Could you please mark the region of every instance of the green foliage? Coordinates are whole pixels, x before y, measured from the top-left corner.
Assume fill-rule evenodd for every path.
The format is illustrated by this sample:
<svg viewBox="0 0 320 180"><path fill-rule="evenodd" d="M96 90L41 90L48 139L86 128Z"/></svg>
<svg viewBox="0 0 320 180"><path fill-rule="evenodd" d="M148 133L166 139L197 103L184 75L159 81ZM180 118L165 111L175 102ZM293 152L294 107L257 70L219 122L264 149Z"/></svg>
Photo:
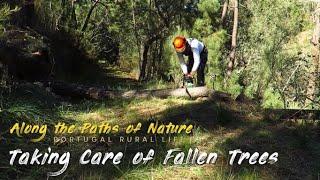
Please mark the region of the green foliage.
<svg viewBox="0 0 320 180"><path fill-rule="evenodd" d="M84 0L77 1L59 0L35 0L37 18L36 27L41 29L46 35L53 34L61 38L66 38L77 48L92 59L94 63L117 64L126 70L131 72L136 78L141 68L143 54L146 54L146 79L151 81L158 80L162 82L174 80L179 85L182 74L176 55L172 47L172 39L177 35L196 38L204 42L209 51L206 78L206 84L211 88L231 93L235 97L242 92L252 98L268 100L272 96L265 96L265 91L270 88L279 93L283 102L287 106L302 106L305 99L300 97L306 90L307 82L305 74L310 73L308 69L312 63L309 41L301 41L301 37L305 39L310 39L314 22L310 18L313 6L298 0L247 0L240 3L239 24L236 53L236 59L234 71L229 79L225 76L227 67L227 59L230 49L233 19L232 1L229 2L229 8L226 19L226 24L222 24L221 19L222 1L216 0L182 1L166 0L162 1L148 0L136 1L132 0L126 1L117 1L103 0L94 7L94 1ZM0 13L0 28L3 28L13 10L3 3ZM147 44L148 50L144 53L141 47L146 47ZM294 73L294 69L300 64L300 68Z"/></svg>
<svg viewBox="0 0 320 180"><path fill-rule="evenodd" d="M209 0L203 0L199 2L198 7L200 12L200 16L196 18L192 28L191 35L195 38L201 39L211 35L213 33L215 28L216 28L214 23L215 23L217 19L218 18L214 16L218 11L219 13L220 5L220 4L218 0L213 0L215 1Z"/></svg>
<svg viewBox="0 0 320 180"><path fill-rule="evenodd" d="M1 6L0 13L0 24L1 32L3 32L4 24L10 14L10 8L9 6L5 4L2 8Z"/></svg>
<svg viewBox="0 0 320 180"><path fill-rule="evenodd" d="M238 53L240 58L239 61L247 66L243 67L238 67L245 76L246 88L245 93L251 97L264 97L264 100L269 101L267 98L271 96L264 96L264 91L273 85L277 84L278 79L277 78L281 72L291 72L291 69L286 69L283 67L288 67L293 62L286 57L287 52L284 48L291 38L298 34L306 24L303 14L305 14L305 7L297 1L267 0L252 1L248 0L245 5L246 9L241 15L240 19L243 26L240 26L239 44Z"/></svg>
<svg viewBox="0 0 320 180"><path fill-rule="evenodd" d="M20 9L17 6L13 9L11 9L9 5L5 3L0 3L0 35L2 35L4 29L6 24L8 23L9 18L11 14L18 11Z"/></svg>
<svg viewBox="0 0 320 180"><path fill-rule="evenodd" d="M276 91L271 88L269 88L265 90L263 96L263 100L262 107L267 108L284 108L284 105L282 100L281 97L280 93Z"/></svg>
<svg viewBox="0 0 320 180"><path fill-rule="evenodd" d="M207 66L208 72L206 76L207 80L207 86L212 87L214 82L214 88L218 90L222 90L223 88L224 71L226 66L224 61L222 60L223 52L222 53L223 46L227 39L227 35L225 30L220 30L205 38L204 41L205 44L208 49L208 62Z"/></svg>
<svg viewBox="0 0 320 180"><path fill-rule="evenodd" d="M217 18L212 16L219 12L220 4L218 1L204 0L197 4L199 12L198 16L194 18L194 21L191 28L180 28L184 26L179 26L179 28L167 38L164 53L164 60L169 64L164 64L164 67L170 66L169 70L168 75L173 77L175 80L175 82L180 82L182 75L181 69L175 52L172 46L172 42L175 36L182 35L188 37L196 38L204 42L208 50L208 56L206 80L209 87L213 87L213 80L218 82L214 85L217 87L221 86L223 80L223 76L224 66L222 61L221 61L223 53L222 50L223 46L227 39L227 34L225 30L215 30L215 25ZM216 74L217 78L215 80L211 77ZM188 15L187 17L192 17Z"/></svg>
<svg viewBox="0 0 320 180"><path fill-rule="evenodd" d="M219 0L201 0L198 5L199 11L203 13L203 16L209 16L220 10L220 4Z"/></svg>
<svg viewBox="0 0 320 180"><path fill-rule="evenodd" d="M112 13L114 8L118 12L123 12L123 8L119 9L120 6L110 2L103 5L97 4L90 15L90 10L93 5L93 1L80 1L74 2L63 0L64 1L55 0L49 1L37 0L36 7L36 11L40 26L45 26L46 33L51 34L55 34L60 31L62 35L68 34L68 38L73 40L74 45L85 51L84 53L93 59L108 61L109 63L113 63L118 59L119 49L119 32L123 30L124 25L121 27L118 26L121 22L116 23L108 21L110 16L115 15ZM107 11L106 6L110 7L110 15ZM88 19L87 28L83 29L86 23ZM120 16L118 13L116 17Z"/></svg>
<svg viewBox="0 0 320 180"><path fill-rule="evenodd" d="M193 34L192 32L193 37L198 38L198 39L204 37L205 37L213 33L213 30L211 26L210 25L211 22L210 19L196 19L195 24L194 22Z"/></svg>
<svg viewBox="0 0 320 180"><path fill-rule="evenodd" d="M240 75L237 71L233 71L233 72L230 78L227 82L227 87L226 85L225 91L231 94L234 100L242 91L243 89L243 87L239 85L239 81Z"/></svg>

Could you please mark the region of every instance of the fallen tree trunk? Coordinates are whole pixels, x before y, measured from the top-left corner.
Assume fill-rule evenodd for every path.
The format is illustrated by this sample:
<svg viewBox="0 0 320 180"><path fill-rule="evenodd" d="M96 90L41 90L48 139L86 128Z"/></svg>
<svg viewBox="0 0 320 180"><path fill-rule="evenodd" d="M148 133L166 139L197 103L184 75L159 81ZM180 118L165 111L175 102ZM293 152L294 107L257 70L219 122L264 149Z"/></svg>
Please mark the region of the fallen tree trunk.
<svg viewBox="0 0 320 180"><path fill-rule="evenodd" d="M134 90L126 91L106 90L102 88L83 86L76 84L68 84L61 82L56 82L51 84L52 91L57 95L73 97L80 98L85 98L101 100L102 99L111 99L120 98L124 99L139 98L146 98L151 97L166 98L171 96L174 97L185 97L194 98L203 97L207 97L213 94L213 90L211 90L205 87L199 87L187 88L169 89L147 90Z"/></svg>

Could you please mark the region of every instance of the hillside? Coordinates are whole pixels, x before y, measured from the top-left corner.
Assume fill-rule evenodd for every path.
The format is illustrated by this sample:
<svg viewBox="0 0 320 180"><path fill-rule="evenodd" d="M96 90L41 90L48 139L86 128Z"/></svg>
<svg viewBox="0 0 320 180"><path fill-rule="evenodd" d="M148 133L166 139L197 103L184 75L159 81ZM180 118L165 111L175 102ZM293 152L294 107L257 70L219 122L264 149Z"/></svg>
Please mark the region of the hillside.
<svg viewBox="0 0 320 180"><path fill-rule="evenodd" d="M174 124L182 124L189 123L195 126L192 136L184 135L177 135L178 139L174 142L162 142L158 143L146 142L130 143L123 144L119 143L59 143L53 148L78 154L86 147L97 151L125 150L129 155L137 150L144 151L150 148L154 148L156 152L161 154L156 159L148 164L135 167L129 166L125 163L119 166L106 165L92 169L72 163L63 177L81 179L85 177L91 179L119 178L124 179L172 179L173 175L177 179L181 178L190 179L209 179L214 176L218 179L277 179L290 178L306 179L316 176L319 169L320 151L319 130L315 121L302 120L294 121L277 119L277 115L272 119L267 118L258 104L251 100L236 101L224 94L217 92L213 98L202 98L194 100L182 98L176 98L158 99L160 98L114 100L110 101L106 100L101 101L72 99L57 96L34 84L27 83L22 85L6 98L8 103L1 113L1 123L7 127L15 121L34 122L36 117L38 123L54 124L58 122L64 122L68 124L81 124L86 122L95 124L106 123L116 123L123 127L128 124L139 122L146 124L157 121L167 125L170 121ZM44 149L51 145L52 131L46 138L45 143L37 144L25 143L22 147L18 142L25 141L20 138L14 137L3 132L1 142L11 146L3 146L1 157L5 161L1 161L2 176L6 178L17 178L26 177L32 179L38 176L43 176L48 169L47 167L37 168L12 167L7 165L6 150L18 147L27 150L35 147ZM191 165L176 166L172 165L161 165L160 161L170 147L180 148L186 151L190 148L196 147L200 150L210 152L217 152L222 155L216 164L203 166ZM276 164L264 166L254 165L249 165L247 161L240 166L228 166L228 150L241 149L250 152L279 152L279 160ZM130 157L126 157L124 162L129 162ZM133 86L136 80L132 79ZM126 73L121 73L120 78ZM119 85L124 82L118 81Z"/></svg>

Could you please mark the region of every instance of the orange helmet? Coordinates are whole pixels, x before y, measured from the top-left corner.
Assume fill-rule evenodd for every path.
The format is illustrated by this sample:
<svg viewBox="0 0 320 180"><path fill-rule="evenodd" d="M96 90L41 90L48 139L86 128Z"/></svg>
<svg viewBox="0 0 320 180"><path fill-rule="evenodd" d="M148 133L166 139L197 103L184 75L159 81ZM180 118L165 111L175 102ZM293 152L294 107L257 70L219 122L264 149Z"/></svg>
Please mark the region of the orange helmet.
<svg viewBox="0 0 320 180"><path fill-rule="evenodd" d="M173 43L174 49L175 47L176 52L183 52L185 50L186 46L186 38L182 36L178 36L174 39Z"/></svg>

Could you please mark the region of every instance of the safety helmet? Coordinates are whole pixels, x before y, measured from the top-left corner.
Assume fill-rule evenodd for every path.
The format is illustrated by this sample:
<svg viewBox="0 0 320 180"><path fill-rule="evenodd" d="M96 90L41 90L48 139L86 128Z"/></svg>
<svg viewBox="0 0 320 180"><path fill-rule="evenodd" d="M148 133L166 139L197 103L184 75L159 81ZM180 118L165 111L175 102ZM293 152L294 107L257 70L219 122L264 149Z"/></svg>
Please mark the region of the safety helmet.
<svg viewBox="0 0 320 180"><path fill-rule="evenodd" d="M186 38L182 36L179 36L175 37L175 38L173 42L173 45L177 53L178 52L184 52L184 51L186 47Z"/></svg>

